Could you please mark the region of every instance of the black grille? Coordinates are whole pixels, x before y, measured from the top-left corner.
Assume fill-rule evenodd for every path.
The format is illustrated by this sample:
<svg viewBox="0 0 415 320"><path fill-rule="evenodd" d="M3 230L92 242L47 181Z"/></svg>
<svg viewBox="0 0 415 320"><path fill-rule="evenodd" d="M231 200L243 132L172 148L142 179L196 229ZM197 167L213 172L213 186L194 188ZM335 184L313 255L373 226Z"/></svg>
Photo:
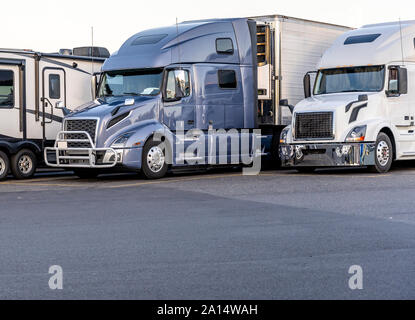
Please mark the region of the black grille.
<svg viewBox="0 0 415 320"><path fill-rule="evenodd" d="M84 131L88 132L94 143L95 141L95 136L96 132L97 120L93 119L79 119L75 120L65 120L65 131ZM87 142L68 142L68 148L88 148L93 147ZM87 139L87 136L85 134L81 134L75 133L77 134L66 134L66 139Z"/></svg>
<svg viewBox="0 0 415 320"><path fill-rule="evenodd" d="M315 113L297 113L295 120L295 139L333 139L333 112L317 112Z"/></svg>

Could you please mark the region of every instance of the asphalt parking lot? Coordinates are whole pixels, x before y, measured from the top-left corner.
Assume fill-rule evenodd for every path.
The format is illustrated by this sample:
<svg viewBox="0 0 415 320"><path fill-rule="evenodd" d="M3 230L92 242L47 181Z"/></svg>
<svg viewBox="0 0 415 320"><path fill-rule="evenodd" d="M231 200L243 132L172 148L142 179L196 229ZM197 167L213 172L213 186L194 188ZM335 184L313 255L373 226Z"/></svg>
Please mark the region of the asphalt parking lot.
<svg viewBox="0 0 415 320"><path fill-rule="evenodd" d="M415 299L415 164L404 164L383 175L373 174L363 170L336 170L320 171L313 174L300 174L293 171L266 171L257 176L244 176L238 171L216 171L199 174L171 175L163 180L147 181L133 175L105 175L93 180L81 180L72 175L59 173L41 174L29 181L8 180L0 183L0 299L270 299ZM48 269L53 264L63 268L63 290L51 290L48 285L49 278ZM351 276L348 272L351 265L360 265L363 270L363 290L350 290L348 283Z"/></svg>

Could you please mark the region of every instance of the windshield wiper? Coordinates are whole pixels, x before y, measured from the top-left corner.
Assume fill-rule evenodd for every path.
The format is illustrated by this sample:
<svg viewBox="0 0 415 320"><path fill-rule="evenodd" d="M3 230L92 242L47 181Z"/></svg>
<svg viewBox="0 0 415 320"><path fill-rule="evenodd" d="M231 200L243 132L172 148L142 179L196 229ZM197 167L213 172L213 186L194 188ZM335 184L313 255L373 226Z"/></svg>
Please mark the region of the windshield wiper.
<svg viewBox="0 0 415 320"><path fill-rule="evenodd" d="M140 96L140 94L133 92L125 92L122 94L127 95Z"/></svg>
<svg viewBox="0 0 415 320"><path fill-rule="evenodd" d="M364 90L358 90L354 89L356 90L346 90L340 91L340 93L344 93L357 92L364 92Z"/></svg>

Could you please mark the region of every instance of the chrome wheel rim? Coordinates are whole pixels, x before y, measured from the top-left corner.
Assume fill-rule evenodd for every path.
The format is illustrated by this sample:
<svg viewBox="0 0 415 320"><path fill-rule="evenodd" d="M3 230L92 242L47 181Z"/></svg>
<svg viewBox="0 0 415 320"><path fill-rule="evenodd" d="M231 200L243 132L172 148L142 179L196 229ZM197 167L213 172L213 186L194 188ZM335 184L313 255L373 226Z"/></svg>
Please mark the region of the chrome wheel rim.
<svg viewBox="0 0 415 320"><path fill-rule="evenodd" d="M18 166L21 173L25 174L30 173L33 167L33 163L32 159L28 156L26 155L24 155L20 157L18 161Z"/></svg>
<svg viewBox="0 0 415 320"><path fill-rule="evenodd" d="M164 165L165 161L165 157L163 151L160 147L156 146L153 146L149 151L147 155L147 163L149 168L153 173L157 173L161 171Z"/></svg>
<svg viewBox="0 0 415 320"><path fill-rule="evenodd" d="M387 165L389 161L390 155L390 149L388 145L385 141L380 141L377 146L377 157L379 164L383 167Z"/></svg>
<svg viewBox="0 0 415 320"><path fill-rule="evenodd" d="M5 172L6 168L6 164L3 158L0 158L0 176L2 176Z"/></svg>

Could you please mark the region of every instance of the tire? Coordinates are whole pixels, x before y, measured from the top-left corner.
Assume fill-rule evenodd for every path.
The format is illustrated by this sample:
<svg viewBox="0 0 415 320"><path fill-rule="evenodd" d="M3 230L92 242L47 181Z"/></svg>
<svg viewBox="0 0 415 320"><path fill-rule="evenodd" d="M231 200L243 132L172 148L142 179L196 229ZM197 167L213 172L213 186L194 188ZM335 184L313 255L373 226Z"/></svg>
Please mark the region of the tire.
<svg viewBox="0 0 415 320"><path fill-rule="evenodd" d="M10 168L10 162L8 156L4 152L0 151L0 181L6 179Z"/></svg>
<svg viewBox="0 0 415 320"><path fill-rule="evenodd" d="M81 179L93 179L97 177L100 173L98 170L94 169L90 169L84 168L86 169L81 168L83 169L75 169L73 170L76 176L77 176Z"/></svg>
<svg viewBox="0 0 415 320"><path fill-rule="evenodd" d="M166 160L166 151L160 146L164 142L155 141L151 137L145 145L143 149L142 162L142 173L146 179L159 179L165 176L167 172L168 168L168 164Z"/></svg>
<svg viewBox="0 0 415 320"><path fill-rule="evenodd" d="M378 136L376 141L375 148L375 165L370 167L370 171L377 173L387 173L391 168L394 156L393 151L393 147L389 136L381 132Z"/></svg>
<svg viewBox="0 0 415 320"><path fill-rule="evenodd" d="M315 169L314 167L297 167L299 168L294 168L300 173L314 173Z"/></svg>
<svg viewBox="0 0 415 320"><path fill-rule="evenodd" d="M36 171L37 165L37 159L35 154L31 150L27 149L22 149L11 157L11 169L12 173L16 179L28 179L32 177Z"/></svg>

